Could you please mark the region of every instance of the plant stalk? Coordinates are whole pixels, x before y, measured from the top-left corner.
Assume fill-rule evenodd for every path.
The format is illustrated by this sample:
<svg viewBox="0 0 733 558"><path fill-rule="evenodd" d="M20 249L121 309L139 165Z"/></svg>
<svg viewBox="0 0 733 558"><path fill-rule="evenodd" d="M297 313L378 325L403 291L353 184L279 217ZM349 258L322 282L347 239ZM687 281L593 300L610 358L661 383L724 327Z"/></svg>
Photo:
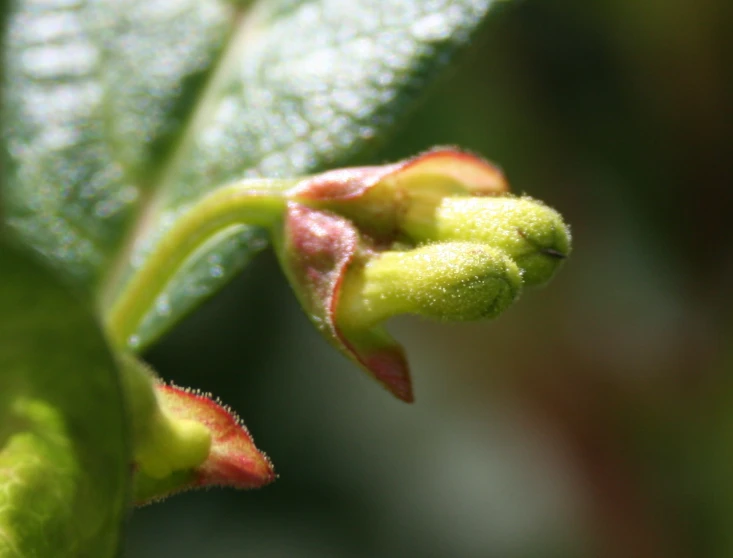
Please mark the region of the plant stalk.
<svg viewBox="0 0 733 558"><path fill-rule="evenodd" d="M221 231L235 225L250 225L270 228L282 218L286 203L284 191L298 181L271 181L255 180L239 182L220 188L205 197L180 217L174 225L163 237L129 281L105 315L107 333L114 347L134 349L133 337L145 316L173 277L188 258L206 241Z"/></svg>

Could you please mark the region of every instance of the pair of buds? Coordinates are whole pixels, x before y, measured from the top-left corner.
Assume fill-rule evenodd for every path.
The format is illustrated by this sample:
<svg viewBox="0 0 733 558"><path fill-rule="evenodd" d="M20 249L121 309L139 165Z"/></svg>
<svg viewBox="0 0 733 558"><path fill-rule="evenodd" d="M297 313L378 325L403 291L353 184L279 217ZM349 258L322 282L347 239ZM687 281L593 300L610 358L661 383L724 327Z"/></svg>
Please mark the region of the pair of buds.
<svg viewBox="0 0 733 558"><path fill-rule="evenodd" d="M537 200L509 195L507 184L498 168L472 155L452 150L436 150L396 164L331 171L300 182L285 193L287 201L283 224L274 228L274 243L282 266L309 318L329 341L368 372L397 397L407 402L414 400L409 371L402 347L384 330L384 321L397 314L413 314L444 321L466 321L495 318L518 298L524 285L538 285L548 282L570 250L570 233L559 214Z"/></svg>

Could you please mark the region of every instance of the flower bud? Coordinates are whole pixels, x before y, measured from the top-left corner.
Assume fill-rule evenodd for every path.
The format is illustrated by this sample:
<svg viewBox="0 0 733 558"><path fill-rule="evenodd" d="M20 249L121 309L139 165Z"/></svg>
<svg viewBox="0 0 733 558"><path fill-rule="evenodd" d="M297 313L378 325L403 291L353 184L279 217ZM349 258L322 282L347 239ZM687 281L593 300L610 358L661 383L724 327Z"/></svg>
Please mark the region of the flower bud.
<svg viewBox="0 0 733 558"><path fill-rule="evenodd" d="M132 426L131 430L135 470L134 485L134 500L138 505L162 498L172 493L197 487L223 485L241 488L252 488L262 486L274 480L275 476L271 464L265 455L258 450L247 430L229 409L201 394L161 383L155 376L151 369L131 355L121 357L122 383Z"/></svg>
<svg viewBox="0 0 733 558"><path fill-rule="evenodd" d="M412 205L403 222L403 228L415 242L436 241L468 241L484 243L500 250L513 260L522 272L522 279L525 285L539 285L547 282L554 274L570 251L570 234L560 215L554 210L540 202L528 197L501 196L497 197L444 197L431 206L426 203Z"/></svg>
<svg viewBox="0 0 733 558"><path fill-rule="evenodd" d="M344 277L337 309L337 320L344 331L375 326L395 315L412 314L443 321L470 321L495 317L514 302L522 288L521 274L516 264L498 249L482 244L466 242L448 242L425 245L412 250L381 252L363 264L351 266Z"/></svg>
<svg viewBox="0 0 733 558"><path fill-rule="evenodd" d="M211 435L205 427L197 422L180 418L165 412L160 405L155 389L158 382L151 370L144 364L131 355L125 354L121 357L123 383L132 426L132 443L135 463L139 470L154 478L160 479L166 477L179 470L192 469L202 464L209 454L211 446Z"/></svg>
<svg viewBox="0 0 733 558"><path fill-rule="evenodd" d="M438 149L395 164L330 171L303 180L286 192L287 208L282 228L274 228L274 243L283 268L309 317L326 338L398 397L411 402L412 390L407 363L401 348L382 327L387 318L400 314L414 314L445 321L463 321L496 317L517 298L524 285L538 285L550 279L570 250L570 232L557 212L528 197L511 197L502 174L495 166L475 156L451 149Z"/></svg>

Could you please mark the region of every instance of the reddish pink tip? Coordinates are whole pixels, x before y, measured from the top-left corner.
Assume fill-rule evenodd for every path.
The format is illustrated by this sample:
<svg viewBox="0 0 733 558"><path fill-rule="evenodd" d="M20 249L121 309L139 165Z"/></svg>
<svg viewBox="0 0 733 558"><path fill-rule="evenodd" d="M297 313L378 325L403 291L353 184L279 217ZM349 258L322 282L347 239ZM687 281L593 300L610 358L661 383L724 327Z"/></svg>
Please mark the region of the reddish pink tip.
<svg viewBox="0 0 733 558"><path fill-rule="evenodd" d="M378 352L358 355L364 366L373 374L376 379L394 395L401 400L408 403L412 403L414 399L408 365L402 348L396 344L392 347L388 347Z"/></svg>

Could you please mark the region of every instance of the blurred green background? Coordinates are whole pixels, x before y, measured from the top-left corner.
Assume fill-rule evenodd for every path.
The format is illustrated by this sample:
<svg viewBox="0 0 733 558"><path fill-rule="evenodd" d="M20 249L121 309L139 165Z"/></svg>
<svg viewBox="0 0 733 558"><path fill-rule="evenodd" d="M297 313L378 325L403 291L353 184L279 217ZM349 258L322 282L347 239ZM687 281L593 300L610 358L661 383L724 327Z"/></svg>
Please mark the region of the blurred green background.
<svg viewBox="0 0 733 558"><path fill-rule="evenodd" d="M541 292L527 291L518 305L493 323L446 326L410 319L395 320L391 331L405 343L412 364L417 402L411 406L398 402L325 344L302 313L270 253L260 256L245 272L146 355L163 377L217 394L240 414L260 446L273 460L281 478L258 492L210 491L185 494L135 512L130 522L125 556L138 558L180 556L284 558L337 557L620 557L733 556L733 315L730 295L733 276L733 4L728 0L520 0L500 5L473 46L392 139L369 159L376 163L397 160L438 144L458 145L484 155L504 167L515 192L526 192L557 208L572 225L575 252L557 278Z"/></svg>

